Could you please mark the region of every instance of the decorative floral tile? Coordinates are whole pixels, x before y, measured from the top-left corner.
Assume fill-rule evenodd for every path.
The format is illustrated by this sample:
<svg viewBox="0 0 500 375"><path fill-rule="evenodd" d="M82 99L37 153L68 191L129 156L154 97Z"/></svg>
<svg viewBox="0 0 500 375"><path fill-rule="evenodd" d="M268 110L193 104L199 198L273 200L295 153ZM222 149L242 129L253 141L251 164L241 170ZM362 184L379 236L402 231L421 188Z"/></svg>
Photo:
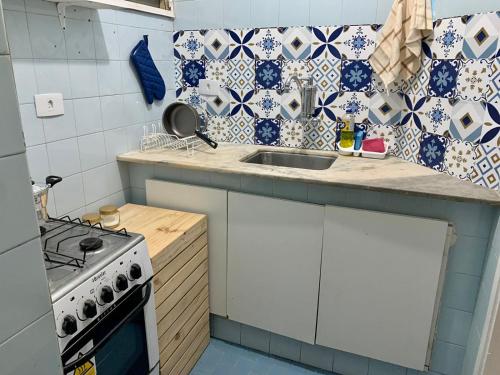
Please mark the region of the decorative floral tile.
<svg viewBox="0 0 500 375"><path fill-rule="evenodd" d="M281 89L282 81L281 77L282 71L282 60L255 60L255 85L257 89L273 89L277 90Z"/></svg>
<svg viewBox="0 0 500 375"><path fill-rule="evenodd" d="M312 68L308 63L309 60L284 60L282 70L282 79L283 83L287 81L291 75L295 75L300 78L304 79L310 76Z"/></svg>
<svg viewBox="0 0 500 375"><path fill-rule="evenodd" d="M199 31L180 31L174 35L174 47L176 51L176 55L185 59L198 60L202 58L204 54L204 35Z"/></svg>
<svg viewBox="0 0 500 375"><path fill-rule="evenodd" d="M238 115L244 113L249 116L254 117L254 112L252 108L254 103L253 101L255 92L254 90L250 90L246 92L244 91L237 91L230 89L231 102L230 103L230 116Z"/></svg>
<svg viewBox="0 0 500 375"><path fill-rule="evenodd" d="M227 71L228 71L226 84L230 89L242 91L246 91L254 89L255 73L255 64L254 60L248 59L235 59L227 61Z"/></svg>
<svg viewBox="0 0 500 375"><path fill-rule="evenodd" d="M282 46L283 38L282 29L276 28L270 28L266 29L264 28L262 29L255 29L255 34L253 39L255 44L254 48L255 58L258 59L276 59L281 58L282 54Z"/></svg>
<svg viewBox="0 0 500 375"><path fill-rule="evenodd" d="M285 120L281 122L280 139L280 145L286 147L295 147L299 148L302 147L303 139L303 125L299 121L289 120Z"/></svg>
<svg viewBox="0 0 500 375"><path fill-rule="evenodd" d="M335 122L337 121L337 117L335 113L335 102L340 93L333 91L328 92L320 92L317 98L317 105L315 109L314 117L324 122L326 121Z"/></svg>
<svg viewBox="0 0 500 375"><path fill-rule="evenodd" d="M188 87L183 89L178 97L178 101L183 102L189 104L194 107L199 108L205 108L205 103L202 99L198 92L198 88L194 87Z"/></svg>
<svg viewBox="0 0 500 375"><path fill-rule="evenodd" d="M379 138L383 138L386 145L388 149L388 153L395 156L396 144L396 127L389 125L372 125L368 127L367 136L368 139Z"/></svg>
<svg viewBox="0 0 500 375"><path fill-rule="evenodd" d="M426 100L426 96L416 96L403 94L403 104L402 108L401 121L401 125L404 125L413 122L418 129L422 130L422 122L421 118L423 114L422 109Z"/></svg>
<svg viewBox="0 0 500 375"><path fill-rule="evenodd" d="M283 49L282 54L285 59L294 60L299 60L308 59L311 54L311 32L310 28L304 27L289 27L284 31L283 38Z"/></svg>
<svg viewBox="0 0 500 375"><path fill-rule="evenodd" d="M275 146L279 145L280 139L280 127L281 125L280 120L274 119L255 119L255 143L263 145L271 145Z"/></svg>
<svg viewBox="0 0 500 375"><path fill-rule="evenodd" d="M416 96L426 96L428 88L430 76L430 71L432 60L427 58L424 58L421 64L421 67L417 73L417 74L407 81L408 88L405 92L409 93Z"/></svg>
<svg viewBox="0 0 500 375"><path fill-rule="evenodd" d="M450 131L450 135L454 138L464 141L475 142L479 140L482 132L483 121L485 114L485 108L482 102L458 101L454 103L451 114Z"/></svg>
<svg viewBox="0 0 500 375"><path fill-rule="evenodd" d="M457 94L461 99L478 101L486 99L487 85L490 80L491 74L491 61L484 59L478 60L465 60L459 72L457 80Z"/></svg>
<svg viewBox="0 0 500 375"><path fill-rule="evenodd" d="M225 60L207 60L205 64L205 74L206 78L210 80L214 80L219 82L221 87L226 86L228 74L227 61Z"/></svg>
<svg viewBox="0 0 500 375"><path fill-rule="evenodd" d="M336 149L336 132L336 123L332 122L320 121L319 124L308 123L304 128L303 146L308 149L322 150L327 151L332 151Z"/></svg>
<svg viewBox="0 0 500 375"><path fill-rule="evenodd" d="M492 104L498 107L500 106L500 57L496 57L498 58L492 60L491 69L491 78L488 83L487 88L487 101Z"/></svg>
<svg viewBox="0 0 500 375"><path fill-rule="evenodd" d="M475 149L474 164L470 173L471 181L482 186L495 190L500 190L500 148L496 147L493 145L486 145L480 144Z"/></svg>
<svg viewBox="0 0 500 375"><path fill-rule="evenodd" d="M326 91L339 91L340 83L340 79L341 59L313 59L309 61L309 65L313 79L314 84L321 90Z"/></svg>
<svg viewBox="0 0 500 375"><path fill-rule="evenodd" d="M422 127L423 131L429 132L440 135L445 135L449 133L449 129L451 117L452 105L449 99L431 97L427 97L422 107L418 112L422 123Z"/></svg>
<svg viewBox="0 0 500 375"><path fill-rule="evenodd" d="M293 90L288 93L283 93L281 96L281 117L288 120L295 120L299 119L301 112L301 98L300 94L298 90Z"/></svg>
<svg viewBox="0 0 500 375"><path fill-rule="evenodd" d="M428 88L428 95L430 96L452 98L456 96L456 84L458 73L460 66L460 60L433 60L431 66L430 76Z"/></svg>
<svg viewBox="0 0 500 375"><path fill-rule="evenodd" d="M311 59L322 58L327 59L331 58L335 58L340 59L341 55L339 48L341 44L339 38L343 30L343 26L329 26L325 27L311 27L312 36L311 43Z"/></svg>
<svg viewBox="0 0 500 375"><path fill-rule="evenodd" d="M483 121L482 131L479 143L484 144L493 145L500 148L500 115L498 107L490 103L486 103L486 110L485 117Z"/></svg>
<svg viewBox="0 0 500 375"><path fill-rule="evenodd" d="M210 116L208 119L208 131L210 132L210 136L217 142L228 142L230 139L230 125L227 117L223 116Z"/></svg>
<svg viewBox="0 0 500 375"><path fill-rule="evenodd" d="M178 97L182 91L183 84L182 83L182 60L176 58L174 61L174 67L175 87L176 97Z"/></svg>
<svg viewBox="0 0 500 375"><path fill-rule="evenodd" d="M445 152L445 171L449 174L463 180L467 180L474 164L474 145L469 142L464 142L457 140L451 140Z"/></svg>
<svg viewBox="0 0 500 375"><path fill-rule="evenodd" d="M204 53L207 59L226 59L229 55L229 36L226 30L209 30L205 33L204 40Z"/></svg>
<svg viewBox="0 0 500 375"><path fill-rule="evenodd" d="M497 14L493 12L492 13L482 14L478 14L470 17L467 23L465 31L465 38L463 46L463 55L467 58L475 59L482 58L488 58L495 57L498 48L499 28L499 22Z"/></svg>
<svg viewBox="0 0 500 375"><path fill-rule="evenodd" d="M362 92L371 90L371 82L372 70L371 66L368 61L364 60L342 60L340 87L340 91L351 91Z"/></svg>
<svg viewBox="0 0 500 375"><path fill-rule="evenodd" d="M206 106L209 116L227 116L230 111L230 101L231 103L229 91L225 89L219 90L219 95L206 97L202 98L206 101Z"/></svg>
<svg viewBox="0 0 500 375"><path fill-rule="evenodd" d="M184 60L183 63L182 70L183 84L188 87L198 87L200 79L205 79L205 60Z"/></svg>
<svg viewBox="0 0 500 375"><path fill-rule="evenodd" d="M254 99L255 107L255 115L261 118L275 118L279 116L281 109L281 99L279 95L276 90L259 90L256 94Z"/></svg>
<svg viewBox="0 0 500 375"><path fill-rule="evenodd" d="M373 124L386 125L394 125L398 124L401 118L402 98L397 95L375 92L371 98L369 104L368 120Z"/></svg>
<svg viewBox="0 0 500 375"><path fill-rule="evenodd" d="M408 124L401 126L397 126L395 130L396 144L396 156L403 159L414 163L418 163L418 157L420 146L420 140L422 132L411 120Z"/></svg>
<svg viewBox="0 0 500 375"><path fill-rule="evenodd" d="M460 58L464 39L463 35L464 35L466 27L465 19L462 17L455 17L453 18L436 20L434 27L433 38L431 42L430 47L432 51L433 58L438 59L451 59Z"/></svg>
<svg viewBox="0 0 500 375"><path fill-rule="evenodd" d="M368 115L369 109L370 97L368 93L356 92L345 92L343 93L339 93L335 100L331 106L334 113L337 118L342 118L346 113L349 108L354 114L356 123L363 123L368 121Z"/></svg>
<svg viewBox="0 0 500 375"><path fill-rule="evenodd" d="M339 47L338 47L343 59L353 60L356 59L360 59L367 60L374 51L377 32L377 26L367 25L353 25L351 26L344 26L343 31L338 39L339 41Z"/></svg>
<svg viewBox="0 0 500 375"><path fill-rule="evenodd" d="M229 36L229 58L232 59L246 59L244 58L254 59L254 54L253 49L255 45L253 40L255 33L255 29L241 29L237 30L226 30Z"/></svg>
<svg viewBox="0 0 500 375"><path fill-rule="evenodd" d="M444 171L444 158L447 146L448 146L448 140L444 137L440 136L430 133L423 133L420 142L420 146L418 158L420 164L428 167L438 171Z"/></svg>
<svg viewBox="0 0 500 375"><path fill-rule="evenodd" d="M248 115L244 113L239 113L239 114L228 117L229 127L229 136L228 141L232 143L245 144L254 144L254 130L255 132L254 123L254 117Z"/></svg>

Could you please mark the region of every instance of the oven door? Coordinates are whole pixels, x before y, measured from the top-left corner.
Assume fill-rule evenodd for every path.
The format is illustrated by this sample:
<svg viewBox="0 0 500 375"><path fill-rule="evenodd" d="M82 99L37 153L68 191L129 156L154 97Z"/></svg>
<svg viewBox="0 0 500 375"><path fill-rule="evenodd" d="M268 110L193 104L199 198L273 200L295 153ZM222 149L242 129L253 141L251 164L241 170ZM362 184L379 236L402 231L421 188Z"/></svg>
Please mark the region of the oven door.
<svg viewBox="0 0 500 375"><path fill-rule="evenodd" d="M66 347L61 355L65 374L84 375L142 375L158 373L158 367L159 357L153 294L151 280L142 285L136 285L123 298L119 300L95 321L71 340Z"/></svg>

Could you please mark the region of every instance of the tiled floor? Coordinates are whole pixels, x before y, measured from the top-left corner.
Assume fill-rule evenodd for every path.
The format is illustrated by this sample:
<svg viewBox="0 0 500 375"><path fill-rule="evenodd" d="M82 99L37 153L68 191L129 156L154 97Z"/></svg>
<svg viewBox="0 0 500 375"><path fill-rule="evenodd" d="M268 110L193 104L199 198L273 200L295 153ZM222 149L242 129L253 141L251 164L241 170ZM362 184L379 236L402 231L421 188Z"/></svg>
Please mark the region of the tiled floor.
<svg viewBox="0 0 500 375"><path fill-rule="evenodd" d="M308 375L327 374L327 373L303 367L297 364L276 358L235 345L230 344L223 341L212 338L210 343L190 375Z"/></svg>

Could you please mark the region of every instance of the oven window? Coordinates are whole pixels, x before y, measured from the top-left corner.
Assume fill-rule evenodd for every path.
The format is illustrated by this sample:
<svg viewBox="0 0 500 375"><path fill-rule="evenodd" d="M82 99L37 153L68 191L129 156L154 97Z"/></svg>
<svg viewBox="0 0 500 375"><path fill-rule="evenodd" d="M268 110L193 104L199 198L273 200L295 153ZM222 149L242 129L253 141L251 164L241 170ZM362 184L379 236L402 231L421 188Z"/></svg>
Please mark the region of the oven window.
<svg viewBox="0 0 500 375"><path fill-rule="evenodd" d="M143 310L135 314L135 317L122 326L102 348L98 352L95 358L97 371L97 375L101 374L106 375L140 375L149 373L148 353L145 323ZM97 342L108 333L109 328L119 323L122 314L117 314L115 321L115 316L103 327L96 331L94 342ZM137 298L132 298L126 305L123 310L131 309L139 303L141 295L137 293Z"/></svg>

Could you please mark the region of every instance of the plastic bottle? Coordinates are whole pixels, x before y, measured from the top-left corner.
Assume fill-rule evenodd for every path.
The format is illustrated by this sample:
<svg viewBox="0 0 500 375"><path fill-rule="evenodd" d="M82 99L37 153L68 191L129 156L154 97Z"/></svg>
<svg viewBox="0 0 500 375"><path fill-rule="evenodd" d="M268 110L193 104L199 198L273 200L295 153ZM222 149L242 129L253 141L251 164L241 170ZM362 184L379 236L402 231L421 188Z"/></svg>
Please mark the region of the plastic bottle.
<svg viewBox="0 0 500 375"><path fill-rule="evenodd" d="M341 133L340 146L343 148L348 148L353 147L354 143L354 135L355 117L351 109L347 108L346 114L342 120L345 126L341 129Z"/></svg>

